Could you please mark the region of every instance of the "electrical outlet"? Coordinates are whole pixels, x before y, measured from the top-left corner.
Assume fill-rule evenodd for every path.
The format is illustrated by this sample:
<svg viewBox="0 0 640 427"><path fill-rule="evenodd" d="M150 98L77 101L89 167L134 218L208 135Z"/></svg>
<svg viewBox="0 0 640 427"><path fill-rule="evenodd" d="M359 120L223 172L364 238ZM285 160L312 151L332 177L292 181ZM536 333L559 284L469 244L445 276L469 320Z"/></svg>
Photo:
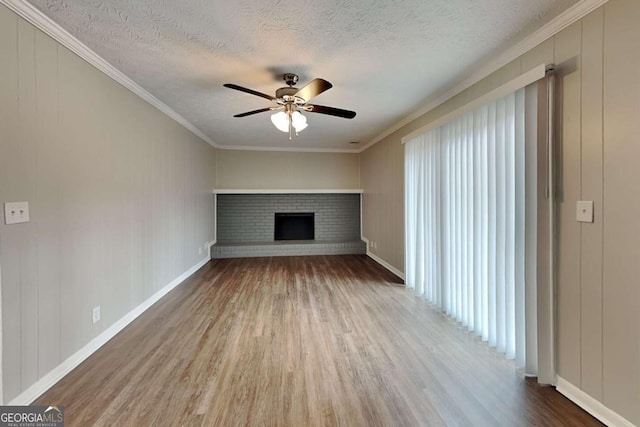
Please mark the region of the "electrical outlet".
<svg viewBox="0 0 640 427"><path fill-rule="evenodd" d="M99 306L92 308L92 318L93 324L97 323L101 318L101 311L100 306Z"/></svg>
<svg viewBox="0 0 640 427"><path fill-rule="evenodd" d="M202 247L199 247L198 250L198 254L201 255L202 255Z"/></svg>
<svg viewBox="0 0 640 427"><path fill-rule="evenodd" d="M29 222L29 202L15 202L9 203L9 202L4 204L5 216L5 225L15 224Z"/></svg>

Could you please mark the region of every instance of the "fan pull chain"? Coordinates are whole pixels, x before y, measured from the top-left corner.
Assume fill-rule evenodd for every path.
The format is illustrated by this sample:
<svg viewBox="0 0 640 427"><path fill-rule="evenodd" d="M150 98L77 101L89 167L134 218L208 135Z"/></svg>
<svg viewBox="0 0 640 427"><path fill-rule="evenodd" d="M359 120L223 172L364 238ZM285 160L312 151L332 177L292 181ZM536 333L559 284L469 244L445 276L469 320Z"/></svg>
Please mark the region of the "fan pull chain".
<svg viewBox="0 0 640 427"><path fill-rule="evenodd" d="M289 128L289 140L292 141L292 130L293 128L291 115L288 116Z"/></svg>

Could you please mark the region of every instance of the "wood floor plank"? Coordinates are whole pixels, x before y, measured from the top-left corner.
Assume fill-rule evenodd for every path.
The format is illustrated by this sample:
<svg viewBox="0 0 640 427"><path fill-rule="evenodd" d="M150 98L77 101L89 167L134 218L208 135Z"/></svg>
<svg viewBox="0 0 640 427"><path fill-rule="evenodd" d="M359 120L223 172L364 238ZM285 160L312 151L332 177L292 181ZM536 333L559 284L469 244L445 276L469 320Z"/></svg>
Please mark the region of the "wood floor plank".
<svg viewBox="0 0 640 427"><path fill-rule="evenodd" d="M531 426L593 426L602 425L550 387L541 387L473 335L405 288L399 279L365 256L288 257L213 260L146 312L35 402L65 405L66 426L246 426Z"/></svg>

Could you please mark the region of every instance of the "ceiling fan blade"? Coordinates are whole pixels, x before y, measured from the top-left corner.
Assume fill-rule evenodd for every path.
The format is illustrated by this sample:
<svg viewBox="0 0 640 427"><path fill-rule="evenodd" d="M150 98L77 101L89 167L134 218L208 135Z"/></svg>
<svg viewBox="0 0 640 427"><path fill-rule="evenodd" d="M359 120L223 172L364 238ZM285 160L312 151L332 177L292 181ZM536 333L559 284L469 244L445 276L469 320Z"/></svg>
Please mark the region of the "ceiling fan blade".
<svg viewBox="0 0 640 427"><path fill-rule="evenodd" d="M311 107L309 108L305 108L306 111L317 113L330 115L344 118L351 119L356 116L356 112L337 108L319 105L310 104L306 104L305 107Z"/></svg>
<svg viewBox="0 0 640 427"><path fill-rule="evenodd" d="M333 87L331 83L323 79L317 78L309 83L298 91L295 96L299 97L307 101L317 96L327 90Z"/></svg>
<svg viewBox="0 0 640 427"><path fill-rule="evenodd" d="M233 84L228 83L223 85L225 87L251 94L268 99L272 101L274 101L276 98L270 95L266 94L250 89L240 86Z"/></svg>
<svg viewBox="0 0 640 427"><path fill-rule="evenodd" d="M264 108L247 112L234 115L233 117L244 117L263 112L270 111L279 107L267 107L265 108Z"/></svg>

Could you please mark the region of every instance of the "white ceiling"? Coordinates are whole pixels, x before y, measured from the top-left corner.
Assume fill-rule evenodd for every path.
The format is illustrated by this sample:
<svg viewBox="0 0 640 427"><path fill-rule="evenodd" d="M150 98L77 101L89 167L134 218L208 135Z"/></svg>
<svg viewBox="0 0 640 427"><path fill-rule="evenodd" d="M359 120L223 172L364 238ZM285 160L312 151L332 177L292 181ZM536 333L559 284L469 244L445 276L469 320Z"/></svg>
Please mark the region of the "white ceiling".
<svg viewBox="0 0 640 427"><path fill-rule="evenodd" d="M33 5L121 71L193 124L217 144L243 146L355 149L348 141L359 141L363 145L423 105L431 98L459 82L490 57L522 40L579 0L240 0L232 1L210 0L29 0ZM233 83L270 94L283 85L280 75L286 71L300 74L300 87L318 76L333 83L333 88L313 100L319 104L354 110L358 114L353 120L308 113L309 127L292 143L270 123L269 112L243 118L232 118L234 114L269 106L268 100L225 88L222 83Z"/></svg>

